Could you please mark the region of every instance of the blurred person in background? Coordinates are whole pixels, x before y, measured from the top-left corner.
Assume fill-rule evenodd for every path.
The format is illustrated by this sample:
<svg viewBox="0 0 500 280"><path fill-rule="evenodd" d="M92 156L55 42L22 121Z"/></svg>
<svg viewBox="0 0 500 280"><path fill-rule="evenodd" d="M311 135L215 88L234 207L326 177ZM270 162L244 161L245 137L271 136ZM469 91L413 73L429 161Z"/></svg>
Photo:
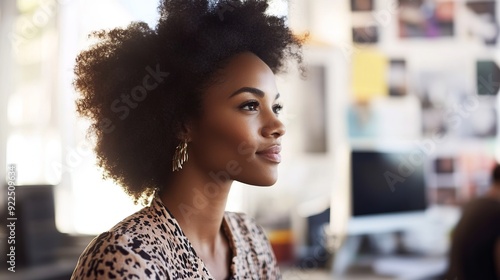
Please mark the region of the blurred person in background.
<svg viewBox="0 0 500 280"><path fill-rule="evenodd" d="M477 198L468 203L464 209L462 216L452 234L452 239L450 255L450 264L447 279L454 280L495 280L500 279L500 165L497 163L492 172L492 183L490 189L483 197Z"/></svg>
<svg viewBox="0 0 500 280"><path fill-rule="evenodd" d="M159 7L161 18L153 30L144 23L133 23L127 27L94 33L99 42L77 57L75 86L81 95L77 102L78 112L92 122L91 131L97 139L96 150L99 165L104 169L106 177L113 179L136 201L146 201L147 206L94 239L81 255L71 279L282 279L275 257L262 228L245 214L224 212L232 181L261 186L271 186L277 181L277 167L280 162L281 138L286 131L278 116L282 107L274 75L283 70L287 59L296 59L300 65L302 39L295 37L285 23L285 19L266 14L270 0L229 1L187 0L163 0ZM109 205L113 205L113 198L109 197Z"/></svg>

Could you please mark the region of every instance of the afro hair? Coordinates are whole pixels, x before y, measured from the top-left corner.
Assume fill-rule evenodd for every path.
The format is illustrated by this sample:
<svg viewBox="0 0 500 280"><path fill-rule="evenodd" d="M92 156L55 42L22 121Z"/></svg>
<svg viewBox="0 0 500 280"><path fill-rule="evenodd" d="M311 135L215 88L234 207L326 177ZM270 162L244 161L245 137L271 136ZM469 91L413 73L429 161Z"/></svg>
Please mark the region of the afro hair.
<svg viewBox="0 0 500 280"><path fill-rule="evenodd" d="M91 34L98 42L79 54L76 60L74 86L80 94L76 102L78 114L91 120L90 133L96 138L95 150L99 166L103 169L105 178L110 178L123 187L136 203L141 199L149 200L156 190L166 186L172 173L172 159L175 147L179 142L177 136L182 123L189 118L200 116L200 103L203 89L215 81L217 71L223 67L232 56L244 52L253 52L275 73L282 72L288 58L296 60L300 66L302 61L301 50L303 39L294 36L285 23L285 18L273 16L266 13L269 4L267 0L226 1L187 0L162 0L158 8L161 17L153 30L144 22L134 22L125 28L98 31Z"/></svg>

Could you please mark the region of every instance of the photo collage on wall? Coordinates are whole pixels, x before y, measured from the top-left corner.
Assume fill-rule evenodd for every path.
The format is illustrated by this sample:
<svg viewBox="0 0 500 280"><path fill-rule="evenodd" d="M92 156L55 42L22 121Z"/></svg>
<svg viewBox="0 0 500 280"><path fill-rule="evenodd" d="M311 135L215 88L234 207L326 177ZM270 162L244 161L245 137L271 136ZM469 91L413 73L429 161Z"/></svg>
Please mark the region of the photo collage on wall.
<svg viewBox="0 0 500 280"><path fill-rule="evenodd" d="M378 50L380 35L373 19L376 12L376 0L351 0L351 9L353 13L352 41L359 52L353 54L352 64L353 90L354 101L349 111L350 137L376 137L376 125L377 113L372 108L369 100L383 96L396 97L408 96L408 92L417 96L421 104L420 126L423 138L438 132L456 138L470 138L487 139L495 137L497 133L497 113L496 102L492 102L500 88L500 69L495 59L456 56L465 63L461 66L468 67L468 60L475 61L476 75L472 76L458 67L420 69L412 65L404 55L391 56L390 52ZM457 40L453 37L464 32L457 32L457 21L462 21L461 25L468 30L469 37L474 36L486 48L496 43L499 32L495 1L483 0L461 2L449 0L396 0L398 4L395 14L397 18L396 39L411 44L415 40L432 44L436 39ZM457 121L450 112L456 111L470 103L474 103L465 119L461 114L461 120ZM469 81L476 84L475 88L469 87ZM371 48L363 48L368 44ZM468 38L462 38L467 43Z"/></svg>
<svg viewBox="0 0 500 280"><path fill-rule="evenodd" d="M500 90L500 61L493 55L500 44L498 37L500 32L496 1L491 0L394 0L397 5L391 12L392 18L386 22L376 21L378 15L387 10L387 3L379 0L351 0L352 19L352 42L356 51L351 55L351 104L346 113L349 138L354 144L357 140L378 142L387 139L410 139L417 134L416 139L430 139L435 135L443 135L451 145L449 156L432 154L429 159L436 157L433 167L434 180L428 197L432 203L440 205L460 205L473 197L480 195L488 186L489 172L494 160L492 156L499 125L498 120L497 95ZM409 98L419 109L396 110L398 106L406 106ZM418 134L411 132L409 128L417 126ZM471 152L478 147L485 150ZM459 44L461 48L453 48Z"/></svg>

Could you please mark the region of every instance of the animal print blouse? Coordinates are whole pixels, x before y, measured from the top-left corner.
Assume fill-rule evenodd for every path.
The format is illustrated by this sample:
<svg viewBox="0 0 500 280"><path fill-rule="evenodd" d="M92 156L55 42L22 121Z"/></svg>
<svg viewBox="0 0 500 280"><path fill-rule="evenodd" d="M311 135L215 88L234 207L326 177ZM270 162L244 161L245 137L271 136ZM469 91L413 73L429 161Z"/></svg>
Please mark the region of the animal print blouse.
<svg viewBox="0 0 500 280"><path fill-rule="evenodd" d="M155 198L151 204L120 222L110 230L99 235L89 244L80 257L72 276L71 280L91 279L214 279L203 262L196 254L191 244L175 219L163 204L159 198ZM281 279L281 275L270 245L262 229L250 218L243 214L226 212L223 221L223 228L228 238L233 257L230 269L230 280L243 279Z"/></svg>

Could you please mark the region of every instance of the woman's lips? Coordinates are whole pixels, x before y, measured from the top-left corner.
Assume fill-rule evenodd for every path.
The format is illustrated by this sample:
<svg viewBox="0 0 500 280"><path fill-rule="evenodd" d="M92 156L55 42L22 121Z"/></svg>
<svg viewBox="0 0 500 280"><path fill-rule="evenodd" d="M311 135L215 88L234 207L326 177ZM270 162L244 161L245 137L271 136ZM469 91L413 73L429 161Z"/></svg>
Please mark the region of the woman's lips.
<svg viewBox="0 0 500 280"><path fill-rule="evenodd" d="M257 152L256 154L272 162L279 163L281 162L281 157L280 153L281 151L281 146L277 145L275 145L268 148Z"/></svg>

